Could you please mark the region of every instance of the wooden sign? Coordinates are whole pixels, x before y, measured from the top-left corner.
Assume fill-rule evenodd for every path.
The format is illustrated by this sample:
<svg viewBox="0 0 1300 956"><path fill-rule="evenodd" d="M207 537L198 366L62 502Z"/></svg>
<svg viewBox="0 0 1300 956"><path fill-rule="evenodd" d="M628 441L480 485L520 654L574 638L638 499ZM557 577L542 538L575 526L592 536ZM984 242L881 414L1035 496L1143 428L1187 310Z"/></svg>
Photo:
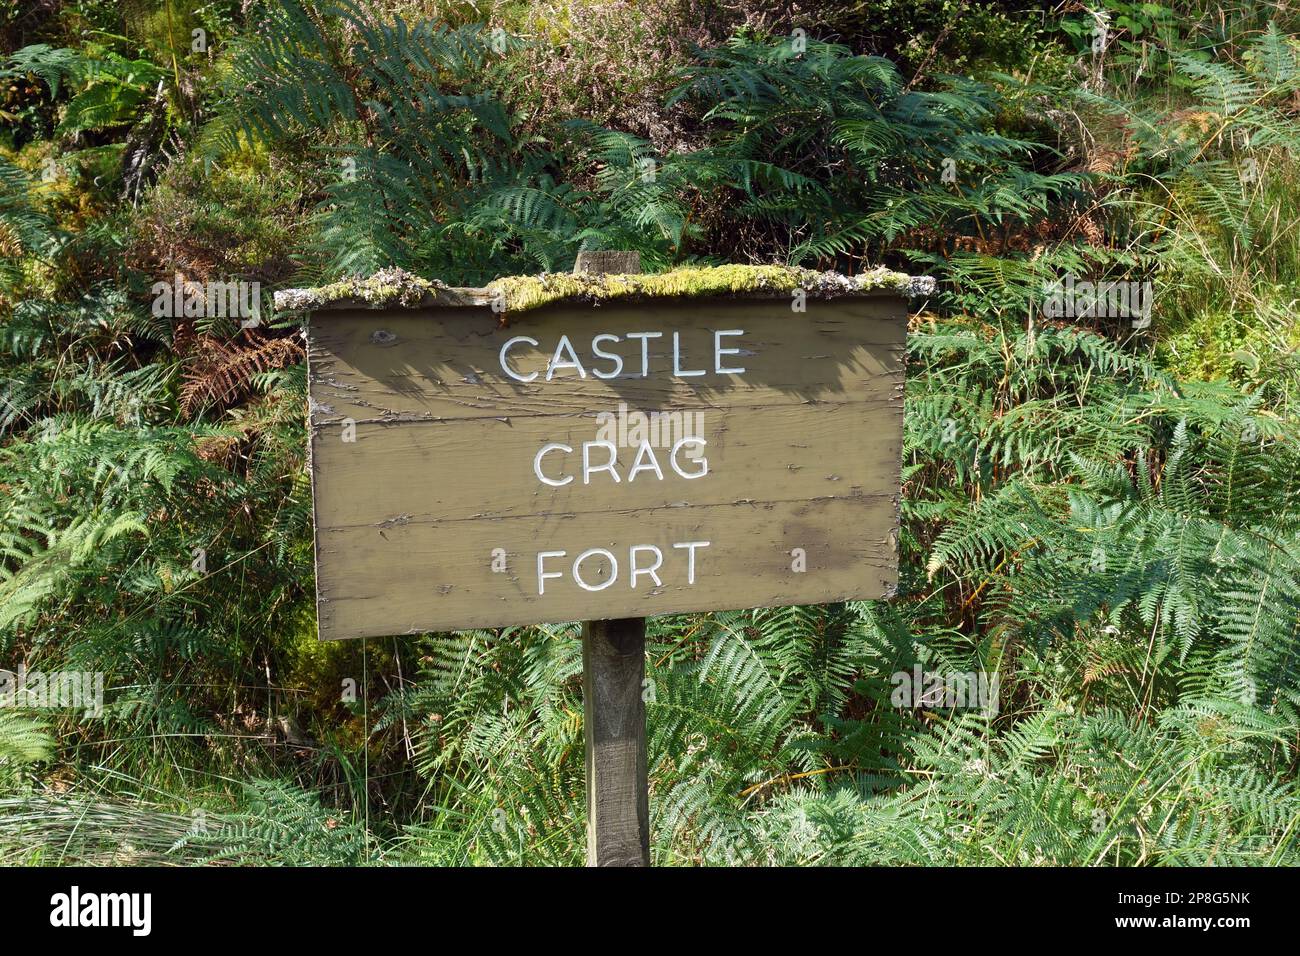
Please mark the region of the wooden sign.
<svg viewBox="0 0 1300 956"><path fill-rule="evenodd" d="M874 292L806 303L806 311L794 311L790 298L668 299L601 305L559 304L523 313L506 325L487 303L427 308L337 308L313 312L309 325L310 416L320 634L325 639L885 597L896 586L906 301L900 293Z"/></svg>

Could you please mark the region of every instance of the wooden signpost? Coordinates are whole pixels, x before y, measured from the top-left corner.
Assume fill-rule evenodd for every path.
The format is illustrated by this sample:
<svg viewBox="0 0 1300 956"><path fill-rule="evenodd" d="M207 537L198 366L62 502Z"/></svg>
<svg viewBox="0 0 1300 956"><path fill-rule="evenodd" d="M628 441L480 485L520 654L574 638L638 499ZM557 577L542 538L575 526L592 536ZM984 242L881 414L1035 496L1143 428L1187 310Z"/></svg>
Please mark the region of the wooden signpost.
<svg viewBox="0 0 1300 956"><path fill-rule="evenodd" d="M584 725L588 866L650 866L650 845L647 738L644 687L646 620L643 616L607 620L587 620L582 626ZM578 254L574 272L580 274L636 274L641 272L639 253L585 252Z"/></svg>
<svg viewBox="0 0 1300 956"><path fill-rule="evenodd" d="M643 680L645 615L888 597L896 585L906 294L892 287L824 297L777 294L558 302L505 318L491 290L439 290L408 306L375 307L352 297L312 305L309 326L311 448L320 636L326 640L582 619L588 744L589 863L648 863Z"/></svg>

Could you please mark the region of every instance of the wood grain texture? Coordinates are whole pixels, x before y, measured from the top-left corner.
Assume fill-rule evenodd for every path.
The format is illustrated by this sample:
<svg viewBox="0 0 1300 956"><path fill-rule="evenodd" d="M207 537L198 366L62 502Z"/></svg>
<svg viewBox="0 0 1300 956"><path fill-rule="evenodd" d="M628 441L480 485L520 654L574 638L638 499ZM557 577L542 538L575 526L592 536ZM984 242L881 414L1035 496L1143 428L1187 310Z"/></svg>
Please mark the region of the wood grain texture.
<svg viewBox="0 0 1300 956"><path fill-rule="evenodd" d="M343 443L337 423L322 426L316 446L316 465L330 476L321 486L318 506L322 513L339 516L333 527L378 526L470 516L481 519L665 507L691 507L747 501L787 501L865 495L879 488L880 463L901 454L898 433L871 426L891 410L883 404L862 402L819 406L785 405L709 409L658 422L671 440L651 449L658 472L645 467L633 475L640 446L617 446L614 459L620 482L601 471L582 486L582 444L600 434L601 421L591 414L566 414L357 428L355 442ZM684 447L676 462L689 475L708 467L701 477L684 478L672 469L671 435L697 430L708 444L698 449L702 460L692 460ZM562 488L545 485L534 474L534 457L547 444L566 445L573 453L549 452L542 461L543 474L554 480L574 479ZM376 472L423 477L423 481L375 481ZM595 464L605 463L609 452L590 455ZM480 461L485 449L494 449L489 462ZM478 469L470 482L465 463Z"/></svg>
<svg viewBox="0 0 1300 956"><path fill-rule="evenodd" d="M350 418L359 423L511 417L614 409L621 400L634 409L661 410L771 404L827 403L874 399L899 401L905 312L901 298L877 297L808 302L808 313L794 314L786 303L757 300L692 302L674 305L543 308L502 329L491 310L336 311L311 317L313 423L318 425ZM619 334L649 330L663 333L648 342L650 377L628 374L612 380L569 373L545 382L545 367L559 336L566 333L579 348L600 333ZM748 354L732 357L746 368L744 376L672 377L672 334L677 332L688 369L704 367L712 353L712 330L746 329L739 343ZM519 346L510 352L515 370L525 376L538 371L538 378L526 384L507 377L498 366L498 350L515 335L528 335L543 343L538 347ZM625 372L640 371L640 345L624 342Z"/></svg>
<svg viewBox="0 0 1300 956"><path fill-rule="evenodd" d="M433 630L625 616L631 607L645 614L828 602L889 595L897 582L893 537L897 519L896 499L884 495L787 502L741 502L697 507L533 516L493 520L455 519L428 523L398 522L382 528L359 527L324 530L318 536L318 593L320 633L325 638L421 633ZM573 560L596 546L610 551L619 563L614 583L597 592L583 590L570 576ZM658 584L644 574L631 587L628 552L631 545L657 546L664 555ZM581 571L588 584L600 585L611 577L612 564L599 554L585 561ZM544 581L545 594L538 594L537 553L564 551L567 557L544 560L547 572L564 571L565 577ZM696 548L695 584L688 584L687 549L673 549L674 542L710 541L709 548ZM806 551L807 571L792 571L792 550ZM492 570L493 549L504 551L506 572Z"/></svg>
<svg viewBox="0 0 1300 956"><path fill-rule="evenodd" d="M901 447L905 303L899 296L877 295L808 303L806 314L771 300L710 300L542 309L504 328L489 308L335 311L312 317L310 328L311 435L320 631L323 639L413 633L430 630L882 597L896 586L895 542ZM674 437L699 433L708 474L687 479L670 468L670 442L661 434L651 449L663 478L646 468L627 480L642 451L637 441L616 442L614 465L621 481L598 469L583 483L581 446L614 431L622 403L625 427L655 413L681 413L659 425ZM563 368L546 382L546 366L563 334L584 364L594 334L618 335L626 348L624 375L609 380ZM715 330L745 330L724 343L742 351L721 361L746 368L740 376L712 373ZM508 338L532 336L508 354L515 374L539 376L528 384L511 379L500 367L499 350ZM553 442L574 448L545 455L543 473L564 487L543 484L533 470L537 450ZM598 547L618 562L617 577L605 554L592 554L580 567L587 591L572 576L573 558ZM632 545L643 570L662 554L658 575L629 580ZM645 344L649 375L642 377L640 343L625 337L636 330L663 333ZM709 370L697 378L674 375L672 332L679 333L682 370ZM694 582L687 579L686 553L672 545L698 541ZM564 551L543 565L562 576L538 582L537 553ZM802 549L807 567L795 571L794 549ZM677 460L689 474L698 463L682 454Z"/></svg>
<svg viewBox="0 0 1300 956"><path fill-rule="evenodd" d="M640 617L583 622L583 667L584 733L587 791L587 866L649 866L648 756L645 707L642 685L644 679L646 618ZM579 254L574 272L640 272L639 253L594 252ZM628 437L615 435L620 447ZM690 428L702 427L692 416ZM661 436L649 435L647 440L656 443ZM619 473L611 468L611 479ZM535 461L535 473L542 471ZM635 474L629 473L629 487ZM578 442L567 442L576 449ZM589 478L584 468L584 483Z"/></svg>
<svg viewBox="0 0 1300 956"><path fill-rule="evenodd" d="M584 718L587 794L587 866L649 866L649 824L648 769L643 688L645 661L645 618L586 621L583 627Z"/></svg>
<svg viewBox="0 0 1300 956"><path fill-rule="evenodd" d="M641 260L640 253L635 251L624 251L584 250L577 254L573 272L580 274L635 274L641 272Z"/></svg>

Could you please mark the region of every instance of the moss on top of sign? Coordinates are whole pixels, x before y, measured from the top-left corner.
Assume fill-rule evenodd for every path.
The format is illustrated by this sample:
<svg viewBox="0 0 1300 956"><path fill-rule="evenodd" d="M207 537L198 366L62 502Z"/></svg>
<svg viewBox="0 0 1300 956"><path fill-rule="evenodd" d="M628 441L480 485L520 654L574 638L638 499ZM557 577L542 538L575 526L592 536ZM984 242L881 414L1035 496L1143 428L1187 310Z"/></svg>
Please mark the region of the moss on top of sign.
<svg viewBox="0 0 1300 956"><path fill-rule="evenodd" d="M315 289L289 290L275 293L276 309L288 311L310 311L339 303L413 307L424 304L485 305L500 301L499 311L515 313L561 302L601 303L618 300L788 294L801 289L811 298L826 298L875 291L894 292L904 296L929 294L935 285L932 279L914 277L880 267L854 276L779 265L726 265L706 267L685 267L659 274L609 274L555 273L500 278L482 289L455 289L440 282L423 279L399 269L387 269L365 279L347 279Z"/></svg>
<svg viewBox="0 0 1300 956"><path fill-rule="evenodd" d="M389 268L365 278L348 278L316 288L283 290L275 293L274 302L277 311L309 311L331 304L345 301L365 303L375 307L398 305L417 306L426 299L450 288L442 282L424 279L399 268Z"/></svg>
<svg viewBox="0 0 1300 956"><path fill-rule="evenodd" d="M731 295L787 293L802 289L811 297L821 298L871 291L893 291L903 295L923 293L933 286L920 287L913 277L881 268L851 277L832 272L821 273L803 268L774 265L724 265L709 267L686 267L659 274L544 274L539 276L502 278L489 284L486 290L493 296L503 296L506 312L525 311L561 301L600 302L621 299L727 296Z"/></svg>

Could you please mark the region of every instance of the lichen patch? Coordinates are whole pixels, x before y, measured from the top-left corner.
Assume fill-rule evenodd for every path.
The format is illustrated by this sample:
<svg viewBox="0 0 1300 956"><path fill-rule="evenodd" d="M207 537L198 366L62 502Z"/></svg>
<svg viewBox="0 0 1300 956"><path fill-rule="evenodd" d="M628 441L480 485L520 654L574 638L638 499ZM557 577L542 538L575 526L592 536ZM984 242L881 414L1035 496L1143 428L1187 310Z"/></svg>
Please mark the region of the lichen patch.
<svg viewBox="0 0 1300 956"><path fill-rule="evenodd" d="M435 280L426 280L399 269L384 270L368 278L348 279L315 289L288 290L275 293L275 304L278 311L312 311L344 304L374 307L435 305L493 305L506 316L562 302L596 303L668 298L784 295L801 290L810 298L829 298L884 290L909 297L932 293L935 280L879 268L852 276L779 265L724 265L703 267L685 267L659 274L589 274L555 273L499 278L484 288L453 288Z"/></svg>

